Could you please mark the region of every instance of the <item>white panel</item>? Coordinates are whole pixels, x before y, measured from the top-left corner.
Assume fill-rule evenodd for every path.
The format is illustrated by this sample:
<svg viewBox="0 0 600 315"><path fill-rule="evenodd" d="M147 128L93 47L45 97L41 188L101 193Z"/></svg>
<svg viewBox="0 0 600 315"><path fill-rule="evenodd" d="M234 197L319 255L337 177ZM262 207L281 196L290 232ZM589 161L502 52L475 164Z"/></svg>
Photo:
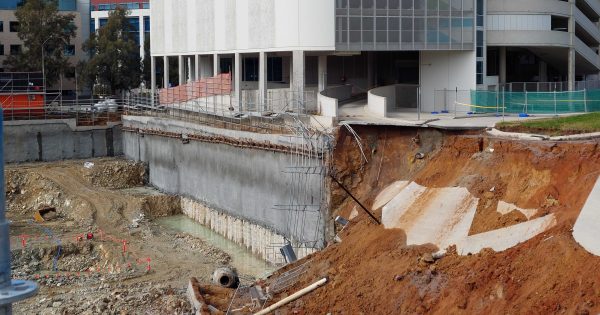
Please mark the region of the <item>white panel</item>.
<svg viewBox="0 0 600 315"><path fill-rule="evenodd" d="M488 21L487 30L494 31L528 30L535 31L546 31L551 29L551 15L536 15L526 14L520 15L512 14L510 15L488 15Z"/></svg>
<svg viewBox="0 0 600 315"><path fill-rule="evenodd" d="M334 0L161 0L151 0L152 27L151 38L153 56L185 54L184 55L240 52L309 50L322 51L335 50L335 21Z"/></svg>
<svg viewBox="0 0 600 315"><path fill-rule="evenodd" d="M434 91L446 89L452 90L456 89L461 90L470 90L476 88L476 56L475 51L420 51L420 79L423 111L432 111L434 108Z"/></svg>

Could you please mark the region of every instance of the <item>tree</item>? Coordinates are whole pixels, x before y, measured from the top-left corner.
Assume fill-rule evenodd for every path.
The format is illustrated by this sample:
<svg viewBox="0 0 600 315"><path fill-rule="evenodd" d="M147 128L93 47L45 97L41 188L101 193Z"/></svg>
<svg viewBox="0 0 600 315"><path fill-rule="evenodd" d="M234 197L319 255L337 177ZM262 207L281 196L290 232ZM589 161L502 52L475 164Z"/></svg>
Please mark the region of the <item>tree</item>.
<svg viewBox="0 0 600 315"><path fill-rule="evenodd" d="M134 39L133 27L129 22L127 17L128 11L120 6L109 13L107 23L96 32L91 34L89 39L83 44L83 49L90 54L90 59L87 63L84 74L88 82L97 87L108 88L113 93L123 90L127 90L140 85L142 65L138 47Z"/></svg>
<svg viewBox="0 0 600 315"><path fill-rule="evenodd" d="M19 25L18 36L23 42L23 48L20 54L8 56L4 63L9 70L24 72L40 71L45 67L46 84L51 85L57 81L61 74L69 70L71 66L68 59L64 54L65 46L70 44L71 39L75 37L77 28L73 22L75 14L59 13L56 1L40 0L25 0L23 4L16 9L15 15ZM44 54L42 54L42 46L44 50Z"/></svg>

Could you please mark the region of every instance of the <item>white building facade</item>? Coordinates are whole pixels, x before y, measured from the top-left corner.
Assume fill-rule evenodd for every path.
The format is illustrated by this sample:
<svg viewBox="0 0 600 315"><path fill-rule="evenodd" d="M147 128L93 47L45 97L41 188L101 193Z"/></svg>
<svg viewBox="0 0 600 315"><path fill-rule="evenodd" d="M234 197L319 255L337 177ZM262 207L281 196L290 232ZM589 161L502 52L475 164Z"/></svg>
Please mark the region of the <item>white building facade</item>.
<svg viewBox="0 0 600 315"><path fill-rule="evenodd" d="M353 85L353 91L370 91L378 87L396 85L418 85L422 110L435 110L435 91L448 90L498 89L511 82L526 82L561 81L573 90L576 81L597 75L600 70L598 51L600 35L599 23L600 0L573 1L543 0L526 1L478 0L181 0L177 1L151 0L151 52L153 69L161 64L163 78L152 77L152 86L171 86L230 71L233 75L234 95L240 105L244 102L242 90L256 91L261 103L267 99L269 90L283 88L295 92L314 91L318 93L334 86ZM171 72L179 73L174 79Z"/></svg>

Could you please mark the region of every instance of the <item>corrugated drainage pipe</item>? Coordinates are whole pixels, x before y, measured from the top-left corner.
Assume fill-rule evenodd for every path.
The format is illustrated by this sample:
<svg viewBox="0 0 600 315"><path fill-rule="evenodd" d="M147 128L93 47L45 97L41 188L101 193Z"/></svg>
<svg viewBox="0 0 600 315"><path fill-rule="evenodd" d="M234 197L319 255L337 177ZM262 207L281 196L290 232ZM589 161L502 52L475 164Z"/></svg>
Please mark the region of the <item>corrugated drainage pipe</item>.
<svg viewBox="0 0 600 315"><path fill-rule="evenodd" d="M12 303L28 298L36 294L38 290L38 284L32 281L11 280L11 261L9 230L9 223L6 219L5 214L5 198L4 175L4 164L3 143L0 142L0 315L8 315L12 314ZM0 111L0 140L3 139L3 116L1 108Z"/></svg>

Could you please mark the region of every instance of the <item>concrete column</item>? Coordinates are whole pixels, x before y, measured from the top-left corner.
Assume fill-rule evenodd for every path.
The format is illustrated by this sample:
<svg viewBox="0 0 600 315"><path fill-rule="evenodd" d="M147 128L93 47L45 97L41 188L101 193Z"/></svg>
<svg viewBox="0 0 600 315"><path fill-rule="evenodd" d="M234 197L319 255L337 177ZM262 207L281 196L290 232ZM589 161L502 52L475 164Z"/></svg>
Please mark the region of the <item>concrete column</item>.
<svg viewBox="0 0 600 315"><path fill-rule="evenodd" d="M169 86L169 58L168 56L164 56L163 59L163 86L164 88L168 88Z"/></svg>
<svg viewBox="0 0 600 315"><path fill-rule="evenodd" d="M568 55L568 89L571 91L575 89L575 49L573 48L569 48Z"/></svg>
<svg viewBox="0 0 600 315"><path fill-rule="evenodd" d="M185 72L184 57L183 55L179 55L178 58L178 69L179 85L181 85L185 83Z"/></svg>
<svg viewBox="0 0 600 315"><path fill-rule="evenodd" d="M214 54L213 57L213 76L217 76L220 72L220 58L218 54Z"/></svg>
<svg viewBox="0 0 600 315"><path fill-rule="evenodd" d="M507 52L506 47L500 47L499 50L499 83L501 84L505 84L506 82L506 60Z"/></svg>
<svg viewBox="0 0 600 315"><path fill-rule="evenodd" d="M100 27L100 25L99 18L94 18L94 26L96 33Z"/></svg>
<svg viewBox="0 0 600 315"><path fill-rule="evenodd" d="M318 92L320 92L326 89L327 89L327 55L322 55L324 56L318 56Z"/></svg>
<svg viewBox="0 0 600 315"><path fill-rule="evenodd" d="M258 73L259 77L259 83L258 87L259 93L259 100L262 104L265 111L267 105L268 77L268 73L267 56L266 52L262 51L259 54L259 69Z"/></svg>
<svg viewBox="0 0 600 315"><path fill-rule="evenodd" d="M145 38L144 33L145 35L144 22L143 15L140 15L139 18L139 28L140 48L140 57L142 61L144 58L145 53L144 48Z"/></svg>
<svg viewBox="0 0 600 315"><path fill-rule="evenodd" d="M237 105L238 110L243 111L242 102L242 91L241 87L242 79L241 73L242 63L242 57L240 53L235 53L233 65L234 69L234 77L233 79L235 100L233 104L234 109Z"/></svg>
<svg viewBox="0 0 600 315"><path fill-rule="evenodd" d="M292 64L291 79L291 90L293 93L294 97L293 101L297 101L301 104L292 104L295 106L304 105L304 97L305 75L305 56L304 51L293 51L292 56Z"/></svg>
<svg viewBox="0 0 600 315"><path fill-rule="evenodd" d="M568 30L570 38L570 43L568 55L568 89L571 91L575 89L575 51L574 47L575 31L575 19L574 15L575 11L575 0L569 0L570 10L570 14L568 24Z"/></svg>
<svg viewBox="0 0 600 315"><path fill-rule="evenodd" d="M185 57L185 58L187 62L187 71L186 80L188 82L190 82L194 80L195 73L194 72L195 67L193 63L194 60L193 60L191 56L190 56Z"/></svg>
<svg viewBox="0 0 600 315"><path fill-rule="evenodd" d="M193 80L196 81L198 81L201 77L201 72L200 56L196 54L195 56L194 54L194 63L195 67L194 72L194 76Z"/></svg>

